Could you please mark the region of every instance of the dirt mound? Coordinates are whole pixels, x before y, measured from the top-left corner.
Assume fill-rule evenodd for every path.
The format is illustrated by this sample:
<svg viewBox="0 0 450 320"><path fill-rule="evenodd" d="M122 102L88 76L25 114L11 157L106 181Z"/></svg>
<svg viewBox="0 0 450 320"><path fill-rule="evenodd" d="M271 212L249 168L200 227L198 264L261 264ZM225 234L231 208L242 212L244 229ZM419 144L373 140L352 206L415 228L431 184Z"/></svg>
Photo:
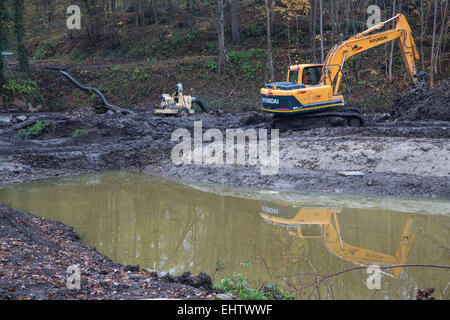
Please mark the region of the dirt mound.
<svg viewBox="0 0 450 320"><path fill-rule="evenodd" d="M450 121L450 77L449 79L444 80L437 86L424 92L414 93L412 92L398 99L392 108L390 114L395 119L415 121L416 120L433 120Z"/></svg>

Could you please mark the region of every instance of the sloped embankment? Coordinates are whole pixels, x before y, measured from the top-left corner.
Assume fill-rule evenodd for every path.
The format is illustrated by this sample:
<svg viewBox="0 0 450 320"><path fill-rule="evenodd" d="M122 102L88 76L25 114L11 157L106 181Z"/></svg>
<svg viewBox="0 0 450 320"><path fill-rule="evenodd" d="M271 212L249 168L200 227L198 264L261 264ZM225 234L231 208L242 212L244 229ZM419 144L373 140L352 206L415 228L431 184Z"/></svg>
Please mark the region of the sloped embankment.
<svg viewBox="0 0 450 320"><path fill-rule="evenodd" d="M208 275L201 273L197 277L187 272L180 276L162 275L158 272L145 269L139 269L139 266L124 266L110 260L95 249L80 242L80 239L73 229L61 223L38 217L19 211L0 203L0 299L19 299L136 299L168 298L177 299L209 299L213 297L211 279ZM72 265L79 265L81 273L80 289L70 289L66 287L70 274L65 270Z"/></svg>
<svg viewBox="0 0 450 320"><path fill-rule="evenodd" d="M427 91L418 93L410 93L397 100L391 110L391 116L396 119L413 121L420 120L433 120L450 121L450 78L442 81L439 85L432 88Z"/></svg>

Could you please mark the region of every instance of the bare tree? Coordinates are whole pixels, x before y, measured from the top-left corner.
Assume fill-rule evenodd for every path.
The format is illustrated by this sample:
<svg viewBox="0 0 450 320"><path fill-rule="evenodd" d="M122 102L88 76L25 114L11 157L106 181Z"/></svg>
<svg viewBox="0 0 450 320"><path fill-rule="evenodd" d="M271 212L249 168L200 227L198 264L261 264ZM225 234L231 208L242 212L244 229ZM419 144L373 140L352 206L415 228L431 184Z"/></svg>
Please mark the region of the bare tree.
<svg viewBox="0 0 450 320"><path fill-rule="evenodd" d="M351 0L347 0L346 3L345 18L346 16L346 35L350 34L349 33L350 25L350 16Z"/></svg>
<svg viewBox="0 0 450 320"><path fill-rule="evenodd" d="M30 73L30 67L29 63L28 52L25 41L24 36L24 11L23 0L14 0L14 31L16 38L19 63L19 68L21 72L25 72Z"/></svg>
<svg viewBox="0 0 450 320"><path fill-rule="evenodd" d="M111 46L113 49L118 47L120 46L119 33L119 28L117 19L116 6L116 0L110 0L109 4L110 8L109 8L111 13L112 19L112 29L110 35L110 40Z"/></svg>
<svg viewBox="0 0 450 320"><path fill-rule="evenodd" d="M7 42L7 32L6 28L7 22L7 17L5 5L5 1L4 0L0 0L0 53L3 52L6 48ZM0 55L0 86L2 85L5 80L5 66L3 56Z"/></svg>
<svg viewBox="0 0 450 320"><path fill-rule="evenodd" d="M444 31L448 28L447 17L448 1L446 0L441 3L441 23L438 41L437 42L434 67L436 73L438 73L439 72L438 67L440 60L441 47L444 34Z"/></svg>
<svg viewBox="0 0 450 320"><path fill-rule="evenodd" d="M434 10L433 23L432 42L431 52L430 65L430 87L433 87L434 83L434 72L435 48L436 29L437 15L438 1L434 0Z"/></svg>
<svg viewBox="0 0 450 320"><path fill-rule="evenodd" d="M238 12L239 8L238 4L238 0L232 0L232 35L233 43L236 45L240 45L241 39L238 26Z"/></svg>
<svg viewBox="0 0 450 320"><path fill-rule="evenodd" d="M218 54L219 58L218 73L220 74L225 73L225 64L226 60L225 45L224 19L224 7L225 5L224 0L219 0L217 1L218 13Z"/></svg>
<svg viewBox="0 0 450 320"><path fill-rule="evenodd" d="M157 11L157 0L151 0L151 3L153 16L155 23L156 30L159 38L161 41L161 32L160 32L158 16Z"/></svg>
<svg viewBox="0 0 450 320"><path fill-rule="evenodd" d="M391 45L389 60L388 77L389 81L393 80L392 79L392 72L393 60L394 46L394 42L392 42ZM393 3L392 16L394 16L396 12L396 2L397 1L393 0ZM395 24L395 21L392 23Z"/></svg>
<svg viewBox="0 0 450 320"><path fill-rule="evenodd" d="M313 8L312 6L313 22L313 29L312 27L313 33L312 47L313 55L313 61L316 62L316 36L317 26L316 28L317 20L317 2L316 0L312 0Z"/></svg>
<svg viewBox="0 0 450 320"><path fill-rule="evenodd" d="M324 44L323 27L323 5L322 0L319 0L320 12L320 34L321 52L321 63L325 62L324 61Z"/></svg>

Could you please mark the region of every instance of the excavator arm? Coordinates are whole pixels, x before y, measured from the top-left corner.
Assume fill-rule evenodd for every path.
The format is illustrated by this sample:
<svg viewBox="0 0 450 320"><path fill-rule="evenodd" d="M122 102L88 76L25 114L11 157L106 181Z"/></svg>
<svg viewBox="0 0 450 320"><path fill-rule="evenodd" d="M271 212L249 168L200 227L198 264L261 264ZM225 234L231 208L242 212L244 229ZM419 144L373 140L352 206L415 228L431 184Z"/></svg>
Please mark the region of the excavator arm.
<svg viewBox="0 0 450 320"><path fill-rule="evenodd" d="M334 214L335 227L331 222L324 226L323 236L325 245L330 252L343 259L358 265L365 266L370 265L366 262L375 263L379 263L387 265L402 265L406 263L407 257L414 239L414 234L411 229L413 220L413 217L408 217L403 226L402 232L399 237L397 249L394 255L384 253L354 246L344 241L341 236L340 227L336 215ZM392 271L392 277L397 278L400 274L403 268L394 268Z"/></svg>
<svg viewBox="0 0 450 320"><path fill-rule="evenodd" d="M322 74L320 82L321 85L333 85L334 89L333 95L337 95L342 77L342 70L345 61L354 55L391 41L396 40L401 52L404 63L408 74L416 86L423 80L424 73L417 73L415 65L415 61L419 59L419 55L412 35L412 31L404 15L399 14L390 19L351 37L335 45L330 51L327 56L322 70ZM394 29L371 34L373 32L383 27L389 22L394 20L396 21L396 25Z"/></svg>

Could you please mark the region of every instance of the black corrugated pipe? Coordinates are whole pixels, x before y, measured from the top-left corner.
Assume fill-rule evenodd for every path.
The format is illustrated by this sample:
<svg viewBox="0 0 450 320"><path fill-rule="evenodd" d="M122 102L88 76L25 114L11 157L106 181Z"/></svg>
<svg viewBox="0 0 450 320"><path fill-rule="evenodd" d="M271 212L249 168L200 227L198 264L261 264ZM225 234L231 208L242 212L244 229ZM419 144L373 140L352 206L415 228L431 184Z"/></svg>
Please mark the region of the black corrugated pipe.
<svg viewBox="0 0 450 320"><path fill-rule="evenodd" d="M85 86L81 84L65 71L55 68L45 68L48 69L53 70L57 70L73 83L75 85L84 91L93 92L99 96L106 107L113 110L117 112L121 112L130 114L131 115L136 115L136 113L128 109L122 108L111 104L107 101L105 97L98 89L90 87Z"/></svg>
<svg viewBox="0 0 450 320"><path fill-rule="evenodd" d="M199 99L196 97L192 97L192 103L196 103L202 110L202 111L206 113L208 112L206 107L204 103Z"/></svg>

